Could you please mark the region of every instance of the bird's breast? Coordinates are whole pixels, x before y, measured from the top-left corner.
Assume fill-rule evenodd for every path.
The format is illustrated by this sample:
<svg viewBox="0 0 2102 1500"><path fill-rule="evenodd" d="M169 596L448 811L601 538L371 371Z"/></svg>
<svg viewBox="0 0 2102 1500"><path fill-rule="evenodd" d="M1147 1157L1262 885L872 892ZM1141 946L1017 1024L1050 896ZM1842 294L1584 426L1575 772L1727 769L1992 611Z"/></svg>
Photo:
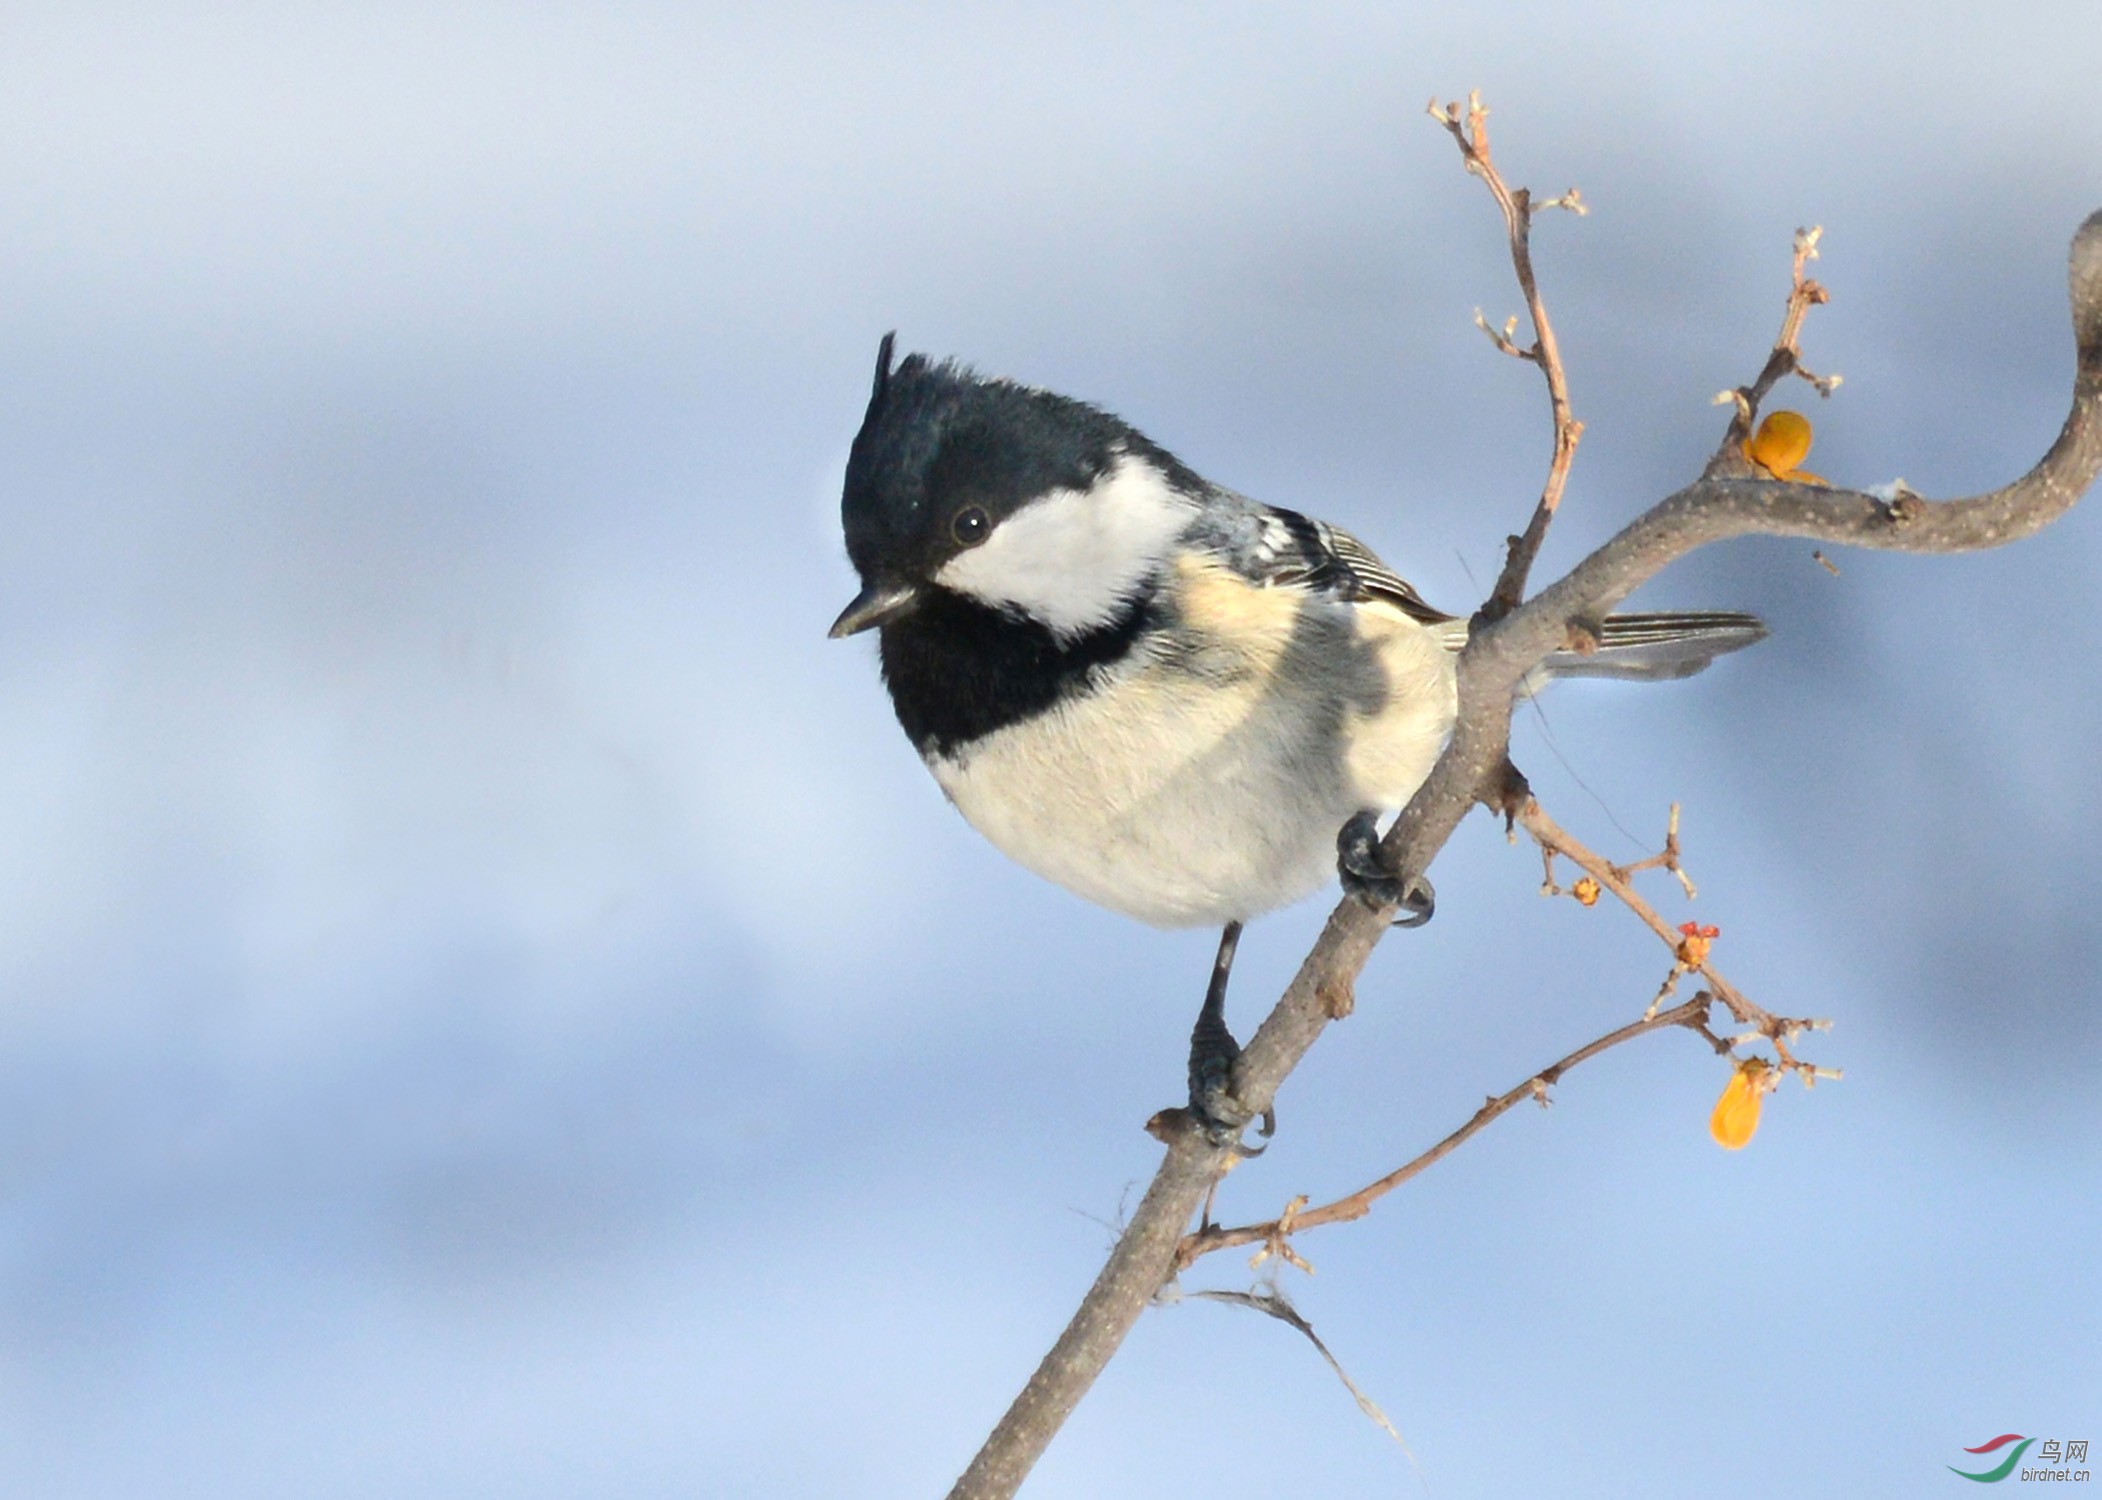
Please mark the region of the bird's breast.
<svg viewBox="0 0 2102 1500"><path fill-rule="evenodd" d="M1092 669L1084 691L1068 692L1042 711L959 745L922 748L931 770L964 817L1018 863L1102 905L1162 926L1213 924L1252 916L1301 898L1331 878L1336 830L1357 810L1398 806L1425 776L1452 722L1451 658L1430 632L1394 612L1345 604L1294 588L1255 586L1215 562L1186 558L1178 564L1164 626L1141 634L1121 659Z"/></svg>

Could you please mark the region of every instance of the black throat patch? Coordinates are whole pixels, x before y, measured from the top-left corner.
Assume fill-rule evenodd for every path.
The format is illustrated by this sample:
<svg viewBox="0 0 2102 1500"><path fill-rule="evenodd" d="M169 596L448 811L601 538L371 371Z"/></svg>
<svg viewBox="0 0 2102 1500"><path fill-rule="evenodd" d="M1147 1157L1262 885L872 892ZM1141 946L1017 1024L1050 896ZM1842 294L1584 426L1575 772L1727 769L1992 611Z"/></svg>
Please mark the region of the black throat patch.
<svg viewBox="0 0 2102 1500"><path fill-rule="evenodd" d="M1000 729L1041 714L1064 698L1092 691L1091 674L1124 658L1139 634L1146 611L1134 602L1114 621L1062 644L1047 627L991 608L939 587L929 588L911 614L880 631L882 671L900 724L921 755L944 755Z"/></svg>

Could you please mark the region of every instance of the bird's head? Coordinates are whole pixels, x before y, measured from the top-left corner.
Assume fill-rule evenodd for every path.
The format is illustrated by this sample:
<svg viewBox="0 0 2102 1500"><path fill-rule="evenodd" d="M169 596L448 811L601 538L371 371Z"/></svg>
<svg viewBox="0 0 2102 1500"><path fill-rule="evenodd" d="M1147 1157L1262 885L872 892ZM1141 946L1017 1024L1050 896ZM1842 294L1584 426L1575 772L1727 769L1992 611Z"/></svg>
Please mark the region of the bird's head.
<svg viewBox="0 0 2102 1500"><path fill-rule="evenodd" d="M836 638L901 621L939 589L1036 622L1062 637L1081 635L1116 618L1159 567L1195 513L1201 481L1119 419L1078 401L911 354L892 368L893 335L881 342L872 396L847 464L842 504L846 547L864 587L830 628Z"/></svg>

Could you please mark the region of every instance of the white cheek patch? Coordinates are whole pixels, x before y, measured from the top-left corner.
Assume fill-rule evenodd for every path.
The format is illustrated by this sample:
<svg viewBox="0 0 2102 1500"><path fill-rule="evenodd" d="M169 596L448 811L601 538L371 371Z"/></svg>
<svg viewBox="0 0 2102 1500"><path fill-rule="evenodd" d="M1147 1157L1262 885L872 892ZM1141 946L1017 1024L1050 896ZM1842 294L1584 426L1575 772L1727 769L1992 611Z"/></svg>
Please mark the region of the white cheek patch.
<svg viewBox="0 0 2102 1500"><path fill-rule="evenodd" d="M1127 455L1087 491L1056 490L1030 503L1001 522L981 546L958 555L935 574L935 583L996 606L1017 608L1063 638L1070 638L1113 621L1146 579L1160 569L1196 512L1196 502L1172 488L1157 467Z"/></svg>

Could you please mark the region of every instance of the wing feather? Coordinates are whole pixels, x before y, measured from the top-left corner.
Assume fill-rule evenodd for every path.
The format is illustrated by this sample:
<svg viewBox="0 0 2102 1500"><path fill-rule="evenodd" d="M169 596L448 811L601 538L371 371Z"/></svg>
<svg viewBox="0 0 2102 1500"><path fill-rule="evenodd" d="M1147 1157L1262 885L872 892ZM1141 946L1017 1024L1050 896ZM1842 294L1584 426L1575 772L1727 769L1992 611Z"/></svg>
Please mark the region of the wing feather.
<svg viewBox="0 0 2102 1500"><path fill-rule="evenodd" d="M1214 526L1202 537L1208 549L1239 576L1256 585L1294 588L1343 602L1383 605L1436 632L1448 650L1458 651L1466 642L1466 620L1436 609L1357 538L1343 529L1281 507L1268 506L1231 491L1214 489ZM1758 617L1735 611L1668 611L1609 616L1597 630L1596 649L1587 654L1559 651L1543 663L1545 677L1581 676L1650 679L1682 677L1699 671L1716 657L1754 644L1768 633Z"/></svg>
<svg viewBox="0 0 2102 1500"><path fill-rule="evenodd" d="M1296 586L1349 602L1382 601L1423 625L1441 625L1458 618L1436 609L1356 537L1338 527L1283 508L1266 506L1262 518L1262 544L1236 560L1247 577L1264 584Z"/></svg>

